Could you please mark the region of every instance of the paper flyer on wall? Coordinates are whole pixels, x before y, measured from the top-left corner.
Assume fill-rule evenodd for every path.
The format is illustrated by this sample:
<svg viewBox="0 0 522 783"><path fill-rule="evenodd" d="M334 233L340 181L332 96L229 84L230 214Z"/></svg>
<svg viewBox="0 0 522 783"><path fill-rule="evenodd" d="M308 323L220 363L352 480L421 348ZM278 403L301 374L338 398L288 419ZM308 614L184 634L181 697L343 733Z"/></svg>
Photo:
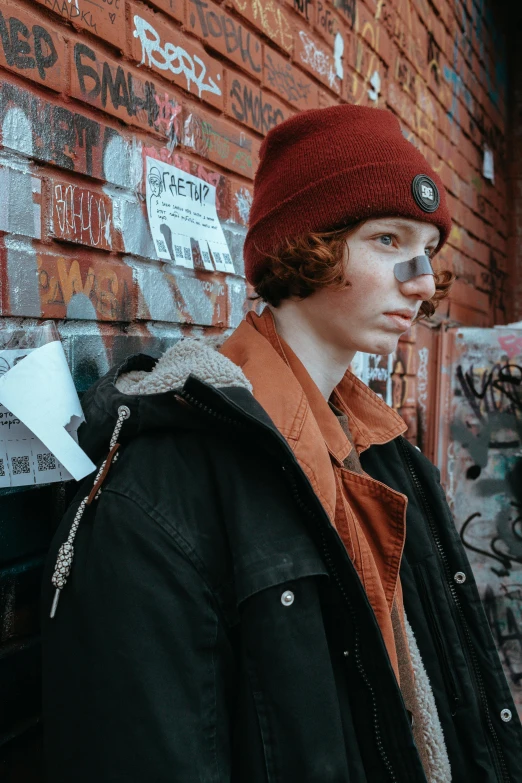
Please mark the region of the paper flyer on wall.
<svg viewBox="0 0 522 783"><path fill-rule="evenodd" d="M0 488L46 483L71 479L72 477L38 438L12 413L0 403ZM0 351L0 373L4 373L16 365L17 361L31 353L26 349L16 350Z"/></svg>
<svg viewBox="0 0 522 783"><path fill-rule="evenodd" d="M393 355L386 356L359 352L355 354L350 366L351 371L385 401L388 405L392 406L393 402L392 371L393 373Z"/></svg>
<svg viewBox="0 0 522 783"><path fill-rule="evenodd" d="M24 348L0 350L0 488L48 483L82 478L94 470L95 466L78 445L76 432L83 419L83 414L65 356L61 342L54 341L35 349Z"/></svg>
<svg viewBox="0 0 522 783"><path fill-rule="evenodd" d="M159 258L189 268L203 268L210 271L235 272L227 243L217 215L216 206L216 188L203 180L169 164L147 157L146 196L149 223L156 250Z"/></svg>

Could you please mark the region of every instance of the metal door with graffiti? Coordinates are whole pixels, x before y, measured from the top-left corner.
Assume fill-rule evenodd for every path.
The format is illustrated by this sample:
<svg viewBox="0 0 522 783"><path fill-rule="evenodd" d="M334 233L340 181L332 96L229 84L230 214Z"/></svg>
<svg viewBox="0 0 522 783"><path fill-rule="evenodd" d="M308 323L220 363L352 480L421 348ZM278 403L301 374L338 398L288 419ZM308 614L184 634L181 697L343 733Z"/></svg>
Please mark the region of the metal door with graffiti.
<svg viewBox="0 0 522 783"><path fill-rule="evenodd" d="M438 438L436 459L459 532L467 549L487 614L519 712L522 716L522 330L505 327L493 329L452 328L442 333L438 421Z"/></svg>

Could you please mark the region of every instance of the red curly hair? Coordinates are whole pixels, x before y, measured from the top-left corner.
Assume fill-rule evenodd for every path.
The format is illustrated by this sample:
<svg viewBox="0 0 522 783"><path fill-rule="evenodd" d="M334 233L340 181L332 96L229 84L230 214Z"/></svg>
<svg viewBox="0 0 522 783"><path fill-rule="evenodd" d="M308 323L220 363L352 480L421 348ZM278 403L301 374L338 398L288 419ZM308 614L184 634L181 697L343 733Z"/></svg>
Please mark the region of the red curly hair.
<svg viewBox="0 0 522 783"><path fill-rule="evenodd" d="M327 287L339 290L350 285L345 273L345 260L346 240L361 224L360 222L335 231L312 233L300 237L289 239L280 251L275 255L270 257L271 263L255 285L256 296L252 299L260 299L276 307L284 300L293 297L303 299L320 289ZM435 273L436 292L431 299L422 303L419 313L419 318L432 316L439 302L447 296L455 277L451 272L445 270Z"/></svg>

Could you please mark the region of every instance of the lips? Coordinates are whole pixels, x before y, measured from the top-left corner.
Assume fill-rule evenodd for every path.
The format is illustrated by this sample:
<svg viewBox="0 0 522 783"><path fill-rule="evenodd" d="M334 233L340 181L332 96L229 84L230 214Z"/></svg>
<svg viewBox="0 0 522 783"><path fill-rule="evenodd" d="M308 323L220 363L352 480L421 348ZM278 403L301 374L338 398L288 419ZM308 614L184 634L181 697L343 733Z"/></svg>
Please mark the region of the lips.
<svg viewBox="0 0 522 783"><path fill-rule="evenodd" d="M409 310L398 310L400 311L386 312L384 314L395 326L400 332L404 332L408 330L412 324L415 313Z"/></svg>
<svg viewBox="0 0 522 783"><path fill-rule="evenodd" d="M402 318L409 320L413 320L417 312L412 310L406 309L400 309L398 310L385 312L384 315L388 315L399 316Z"/></svg>

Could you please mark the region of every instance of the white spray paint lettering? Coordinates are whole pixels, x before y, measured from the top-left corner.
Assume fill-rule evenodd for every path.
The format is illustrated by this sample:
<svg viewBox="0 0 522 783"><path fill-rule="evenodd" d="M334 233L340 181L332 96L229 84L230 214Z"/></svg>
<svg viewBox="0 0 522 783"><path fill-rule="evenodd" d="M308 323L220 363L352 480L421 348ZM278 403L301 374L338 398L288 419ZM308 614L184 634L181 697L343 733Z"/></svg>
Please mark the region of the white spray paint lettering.
<svg viewBox="0 0 522 783"><path fill-rule="evenodd" d="M303 43L304 48L304 52L301 52L301 59L304 63L309 65L314 71L320 75L325 76L328 80L330 87L334 87L336 83L337 75L333 67L330 55L318 48L312 38L309 37L306 32L300 30L299 35Z"/></svg>
<svg viewBox="0 0 522 783"><path fill-rule="evenodd" d="M207 293L214 294L217 296L224 296L225 292L225 286L221 284L216 283L207 281L202 281L201 285L203 290Z"/></svg>
<svg viewBox="0 0 522 783"><path fill-rule="evenodd" d="M111 246L111 218L107 213L106 206L103 198L91 192L72 185L63 186L59 183L55 188L54 197L59 229L62 236L71 235L75 237L79 235L83 240L83 234L87 233L89 244L96 246L102 243Z"/></svg>
<svg viewBox="0 0 522 783"><path fill-rule="evenodd" d="M162 47L159 33L146 21L135 14L134 19L135 28L133 36L139 39L142 47L142 55L141 66L147 61L149 66L153 65L164 72L169 70L176 75L183 73L187 81L187 87L189 91L192 83L196 86L200 98L204 91L220 96L221 91L212 78L208 77L208 82L204 82L207 71L206 64L196 55L190 55L181 47L168 42ZM196 75L196 64L201 69Z"/></svg>

